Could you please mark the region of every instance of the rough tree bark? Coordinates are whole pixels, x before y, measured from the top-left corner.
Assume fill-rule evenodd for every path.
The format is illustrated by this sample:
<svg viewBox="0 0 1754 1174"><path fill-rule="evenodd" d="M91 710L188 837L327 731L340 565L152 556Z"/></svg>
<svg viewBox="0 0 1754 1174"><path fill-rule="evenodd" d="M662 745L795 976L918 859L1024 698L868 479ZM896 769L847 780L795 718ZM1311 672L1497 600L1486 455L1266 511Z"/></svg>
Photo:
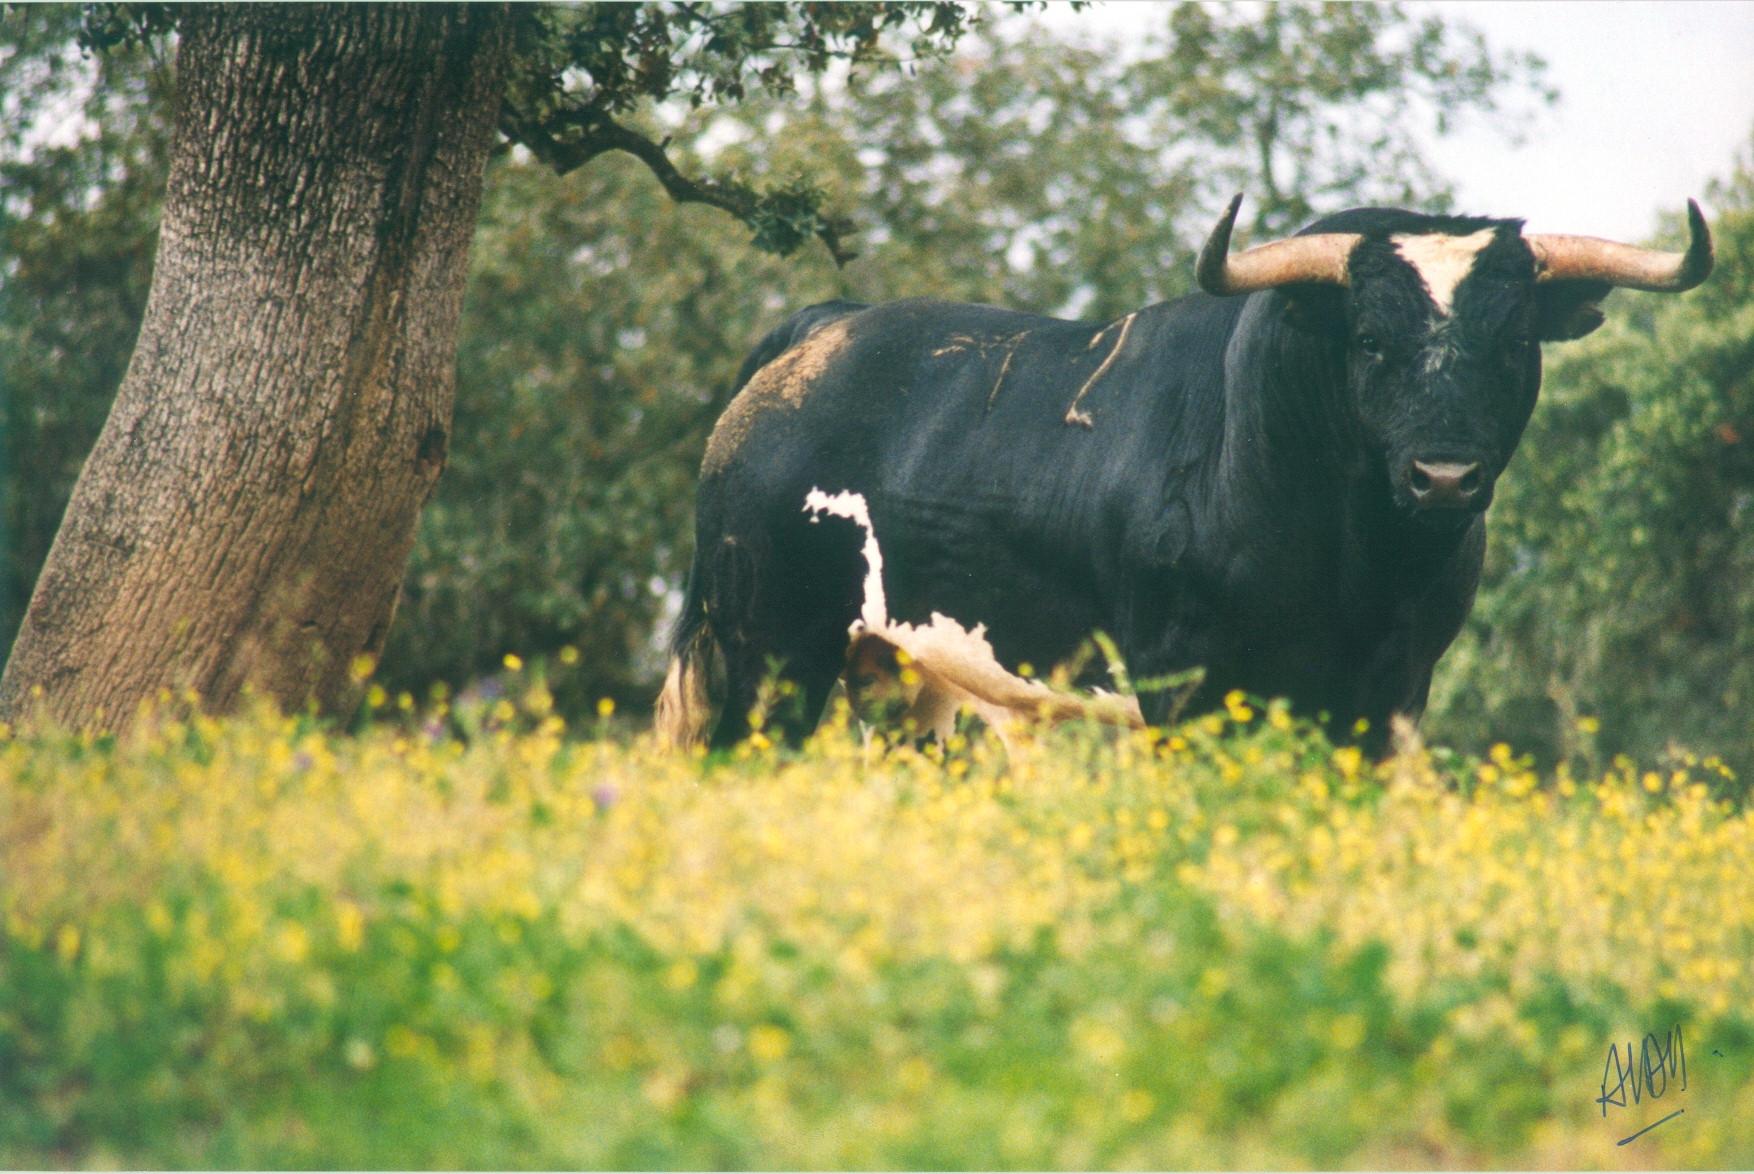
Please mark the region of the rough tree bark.
<svg viewBox="0 0 1754 1174"><path fill-rule="evenodd" d="M468 253L509 55L508 16L501 6L245 6L186 9L181 21L174 149L154 278L137 347L108 421L81 474L0 683L0 717L34 708L75 727L121 726L162 689L195 689L208 709L228 708L247 685L291 708L312 699L329 711L352 703L351 662L382 648L421 511L445 460L452 408L456 332Z"/></svg>

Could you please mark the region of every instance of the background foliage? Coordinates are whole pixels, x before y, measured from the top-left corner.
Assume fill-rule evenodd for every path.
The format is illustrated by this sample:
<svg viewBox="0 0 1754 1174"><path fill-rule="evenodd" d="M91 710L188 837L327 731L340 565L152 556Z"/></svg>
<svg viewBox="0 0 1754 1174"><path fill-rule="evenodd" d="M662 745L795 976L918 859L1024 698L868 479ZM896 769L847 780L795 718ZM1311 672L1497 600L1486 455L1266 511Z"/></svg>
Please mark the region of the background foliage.
<svg viewBox="0 0 1754 1174"><path fill-rule="evenodd" d="M132 351L149 285L169 143L170 53L163 45L137 44L85 61L71 51L81 18L75 6L49 5L0 15L0 554L0 642L9 647L81 465L102 426Z"/></svg>
<svg viewBox="0 0 1754 1174"><path fill-rule="evenodd" d="M1465 637L1440 671L1437 701L1442 735L1464 742L1490 735L1578 758L1627 751L1647 756L1689 745L1722 748L1747 773L1754 763L1754 428L1754 146L1753 142L1731 173L1708 194L1718 263L1708 284L1681 299L1615 294L1603 329L1553 354L1537 412L1492 517L1492 544L1484 588ZM1661 239L1678 249L1686 234L1677 219Z"/></svg>
<svg viewBox="0 0 1754 1174"><path fill-rule="evenodd" d="M719 210L676 203L634 155L610 152L562 176L519 148L492 167L462 334L452 463L427 514L383 670L391 687L460 686L496 671L503 653L580 649L582 668L560 700L571 711L605 693L637 708L654 689L654 636L688 557L694 463L743 353L790 309L836 295L871 300L924 294L1103 319L1187 289L1192 251L1230 191L1247 191L1257 232L1280 232L1321 211L1372 200L1444 209L1449 191L1423 160L1415 134L1484 114L1508 132L1549 97L1535 61L1490 51L1467 29L1382 6L1275 6L1263 22L1221 8L1177 5L1141 55L1088 36L1045 36L1027 16L1002 16L964 35L954 55L897 72L843 67L821 80L784 63L736 52L666 78L604 59L601 86L524 104L561 122L597 107L667 146L679 169L760 192L801 191L856 230L836 239L863 255L841 269L817 246L780 261ZM1751 161L1743 160L1710 197L1721 265L1706 288L1680 299L1618 294L1607 327L1587 341L1551 351L1544 403L1495 507L1487 584L1467 635L1440 668L1429 734L1476 747L1503 735L1546 755L1658 754L1672 742L1719 750L1754 768L1754 737L1736 716L1750 701L1750 376ZM10 10L0 22L0 90L6 104L0 221L0 515L10 546L0 586L0 642L9 641L77 469L120 380L149 278L170 78L163 41L133 39L89 59L75 53L76 9ZM794 238L823 228L817 211L799 210ZM712 97L653 107L651 93ZM80 133L42 136L85 117Z"/></svg>

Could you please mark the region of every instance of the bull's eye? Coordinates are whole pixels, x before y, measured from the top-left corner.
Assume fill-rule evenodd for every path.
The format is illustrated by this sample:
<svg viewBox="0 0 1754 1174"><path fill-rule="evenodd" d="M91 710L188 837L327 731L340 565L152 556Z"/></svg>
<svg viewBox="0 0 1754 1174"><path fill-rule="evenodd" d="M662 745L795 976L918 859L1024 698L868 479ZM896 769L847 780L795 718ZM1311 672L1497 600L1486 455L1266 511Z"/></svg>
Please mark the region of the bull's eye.
<svg viewBox="0 0 1754 1174"><path fill-rule="evenodd" d="M1368 334L1360 334L1356 340L1356 346L1362 354L1372 359L1381 359L1383 355L1381 343L1375 336Z"/></svg>

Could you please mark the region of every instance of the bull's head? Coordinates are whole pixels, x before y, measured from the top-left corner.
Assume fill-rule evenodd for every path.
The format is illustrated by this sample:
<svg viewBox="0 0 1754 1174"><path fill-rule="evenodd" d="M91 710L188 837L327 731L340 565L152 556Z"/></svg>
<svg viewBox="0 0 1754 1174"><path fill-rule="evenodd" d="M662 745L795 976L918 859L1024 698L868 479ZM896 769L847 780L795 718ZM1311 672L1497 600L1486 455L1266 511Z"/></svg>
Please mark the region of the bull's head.
<svg viewBox="0 0 1754 1174"><path fill-rule="evenodd" d="M1685 253L1671 254L1588 237L1521 234L1521 221L1431 217L1379 209L1340 214L1313 231L1230 255L1229 242L1241 199L1238 195L1209 237L1198 260L1198 281L1207 292L1225 297L1281 287L1303 311L1297 320L1344 342L1347 395L1355 426L1381 461L1398 506L1431 520L1462 520L1485 508L1532 412L1541 374L1540 342L1578 338L1602 324L1600 301L1615 287L1668 292L1690 289L1704 280L1713 264L1710 235L1696 203L1688 202L1691 241Z"/></svg>

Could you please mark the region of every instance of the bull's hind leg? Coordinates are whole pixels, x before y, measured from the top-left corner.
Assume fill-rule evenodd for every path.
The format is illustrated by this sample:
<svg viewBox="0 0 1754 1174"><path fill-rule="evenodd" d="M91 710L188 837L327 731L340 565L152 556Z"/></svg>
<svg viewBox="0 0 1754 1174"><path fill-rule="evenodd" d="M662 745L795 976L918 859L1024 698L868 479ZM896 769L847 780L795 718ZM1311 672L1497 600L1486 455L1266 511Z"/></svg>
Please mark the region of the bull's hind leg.
<svg viewBox="0 0 1754 1174"><path fill-rule="evenodd" d="M734 745L752 733L751 715L760 707L764 728L776 730L790 743L797 744L814 729L844 664L850 625L858 613L864 571L854 528L835 519L820 525L806 524L799 499L799 514L770 542L748 537L721 538L714 570L715 586L708 615L726 662L725 703L710 743L715 749Z"/></svg>
<svg viewBox="0 0 1754 1174"><path fill-rule="evenodd" d="M815 728L841 668L840 650L829 651L825 646L810 650L779 651L747 646L726 653L726 702L709 744L715 749L733 746L754 732L752 718L758 713L764 730L776 730L787 743L797 745Z"/></svg>

